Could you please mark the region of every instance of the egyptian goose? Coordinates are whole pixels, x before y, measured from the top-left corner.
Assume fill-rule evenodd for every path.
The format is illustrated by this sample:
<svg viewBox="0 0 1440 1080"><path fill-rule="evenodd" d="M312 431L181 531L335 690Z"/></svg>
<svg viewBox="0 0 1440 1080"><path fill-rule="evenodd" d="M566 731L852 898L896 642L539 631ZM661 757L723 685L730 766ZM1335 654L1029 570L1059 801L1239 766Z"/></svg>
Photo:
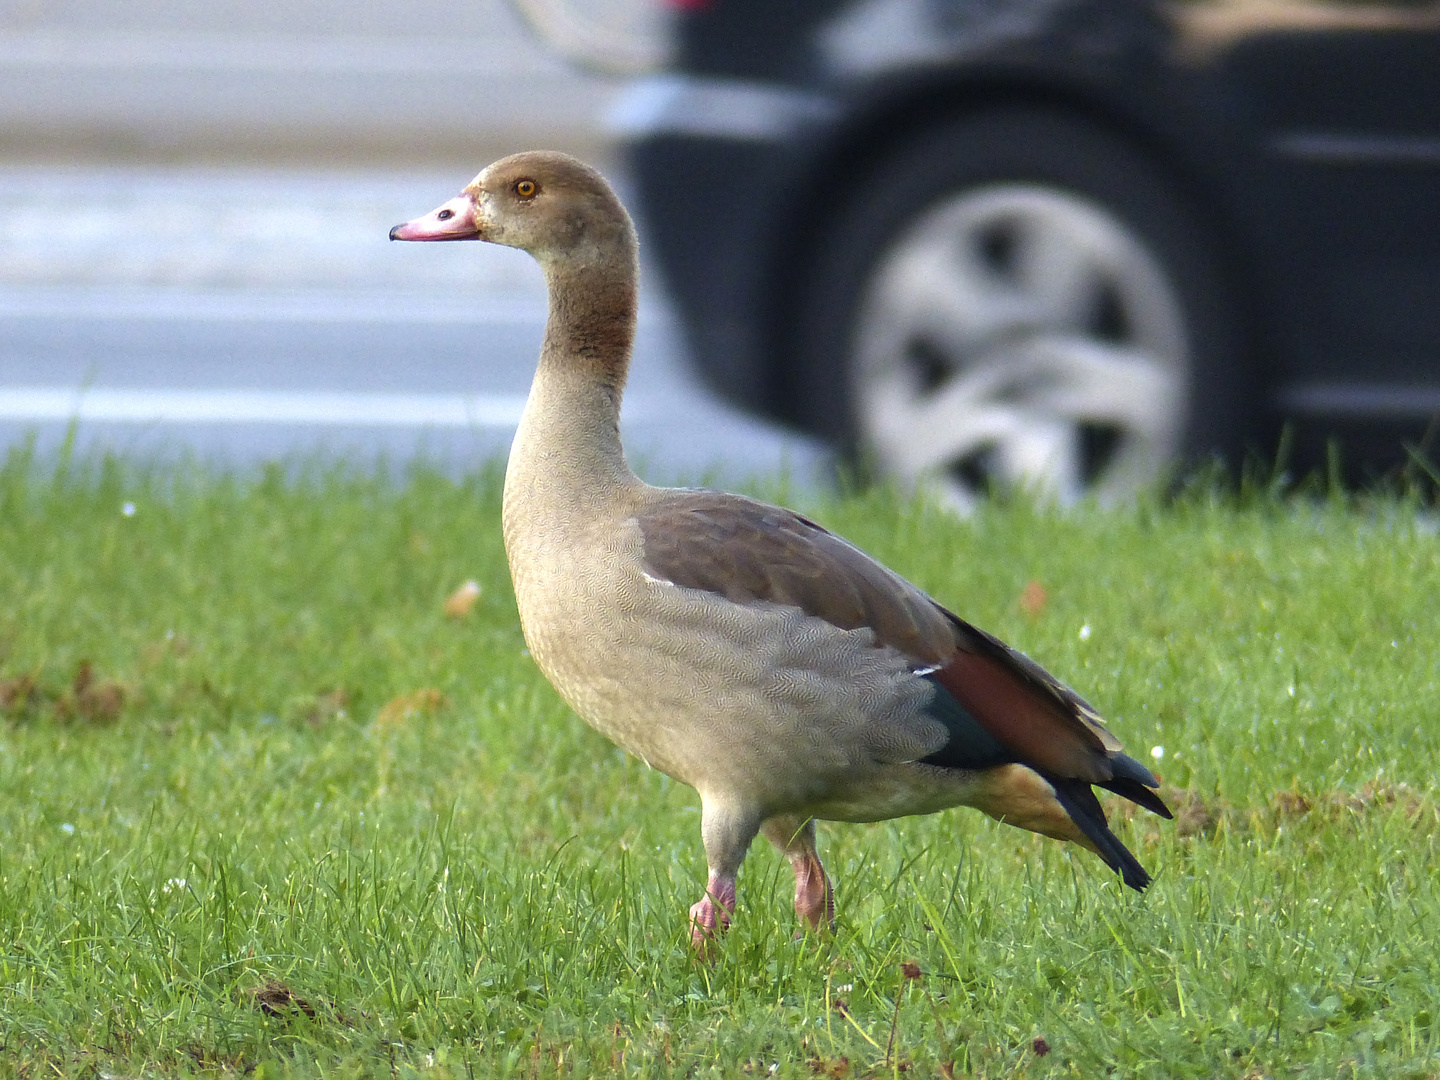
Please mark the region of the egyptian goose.
<svg viewBox="0 0 1440 1080"><path fill-rule="evenodd" d="M737 871L757 832L786 854L795 871L795 910L813 928L830 925L834 894L816 851L815 820L867 822L967 805L1002 821L1090 849L1139 891L1151 878L1111 830L1091 785L1108 789L1168 819L1155 776L1124 752L1092 707L1033 661L961 619L854 546L795 512L712 490L652 488L632 474L622 450L617 423L635 335L637 240L626 210L598 172L565 154L528 151L489 165L457 198L389 233L397 241L481 240L526 250L539 261L549 285L549 315L535 379L509 458L503 497L503 533L524 635L536 663L576 712L619 746L699 792L709 877L704 897L690 909L692 942L702 953L735 911Z"/></svg>

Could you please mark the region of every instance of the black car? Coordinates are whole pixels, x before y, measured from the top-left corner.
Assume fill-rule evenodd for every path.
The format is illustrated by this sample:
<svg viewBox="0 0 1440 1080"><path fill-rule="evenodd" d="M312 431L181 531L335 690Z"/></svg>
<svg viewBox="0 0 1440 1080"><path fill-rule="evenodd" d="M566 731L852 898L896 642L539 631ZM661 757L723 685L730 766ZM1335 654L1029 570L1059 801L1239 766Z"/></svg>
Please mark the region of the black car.
<svg viewBox="0 0 1440 1080"><path fill-rule="evenodd" d="M747 0L690 1L678 16L669 70L634 81L618 113L647 249L663 270L705 377L734 402L832 438L901 478L934 477L958 507L998 480L1044 485L1062 499L1121 497L1189 460L1254 448L1271 454L1286 423L1299 467L1320 463L1333 442L1353 471L1400 464L1440 413L1440 4L1287 0Z"/></svg>

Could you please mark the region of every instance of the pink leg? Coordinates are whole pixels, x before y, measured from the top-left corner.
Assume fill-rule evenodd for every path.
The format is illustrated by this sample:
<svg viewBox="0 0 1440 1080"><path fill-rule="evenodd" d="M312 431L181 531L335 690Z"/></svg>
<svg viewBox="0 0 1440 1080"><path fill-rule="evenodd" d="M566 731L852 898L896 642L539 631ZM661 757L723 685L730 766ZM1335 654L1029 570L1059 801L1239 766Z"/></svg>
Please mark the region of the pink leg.
<svg viewBox="0 0 1440 1080"><path fill-rule="evenodd" d="M742 807L729 806L703 796L702 833L709 869L709 875L705 897L690 908L692 944L702 961L713 959L718 937L729 927L736 905L736 881L739 867L757 828L755 817Z"/></svg>
<svg viewBox="0 0 1440 1080"><path fill-rule="evenodd" d="M706 896L690 908L692 944L702 959L708 958L718 935L728 929L736 906L736 879L734 875L724 875L711 872L707 886Z"/></svg>
<svg viewBox="0 0 1440 1080"><path fill-rule="evenodd" d="M791 863L795 876L795 894L794 905L797 915L813 930L833 928L835 906L833 890L818 855L815 840L815 825L812 818L803 822L793 818L774 818L764 823L762 830L771 843L784 853Z"/></svg>

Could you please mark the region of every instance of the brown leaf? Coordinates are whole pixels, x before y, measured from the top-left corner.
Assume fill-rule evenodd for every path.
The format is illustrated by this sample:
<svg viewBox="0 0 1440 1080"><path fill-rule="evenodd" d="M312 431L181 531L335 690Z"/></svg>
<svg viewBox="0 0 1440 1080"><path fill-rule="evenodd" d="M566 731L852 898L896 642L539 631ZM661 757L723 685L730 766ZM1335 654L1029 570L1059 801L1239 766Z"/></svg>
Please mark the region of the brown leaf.
<svg viewBox="0 0 1440 1080"><path fill-rule="evenodd" d="M1278 791L1274 797L1276 811L1283 817L1299 817L1308 814L1312 807L1311 801L1303 794L1296 790Z"/></svg>
<svg viewBox="0 0 1440 1080"><path fill-rule="evenodd" d="M1032 1050L1036 1057L1044 1057L1050 1053L1051 1048L1047 1041L1041 1036L1036 1036L1032 1042Z"/></svg>
<svg viewBox="0 0 1440 1080"><path fill-rule="evenodd" d="M457 619L467 616L481 595L482 591L479 583L472 579L464 583L445 601L444 610L446 616Z"/></svg>
<svg viewBox="0 0 1440 1080"><path fill-rule="evenodd" d="M1180 837L1191 837L1212 834L1221 820L1230 816L1231 808L1217 799L1204 797L1192 790L1163 785L1159 793L1161 799L1168 804L1174 815L1173 827ZM1132 802L1124 801L1117 805L1119 816L1126 821L1141 819L1153 830L1158 821ZM1170 823L1159 822L1162 827Z"/></svg>
<svg viewBox="0 0 1440 1080"><path fill-rule="evenodd" d="M0 680L0 712L22 712L37 702L38 694L34 677L28 674Z"/></svg>
<svg viewBox="0 0 1440 1080"><path fill-rule="evenodd" d="M82 692L77 693L75 701L76 710L81 717L93 723L111 723L119 718L126 699L126 692L122 684L112 680L89 684Z"/></svg>
<svg viewBox="0 0 1440 1080"><path fill-rule="evenodd" d="M1036 618L1044 611L1048 598L1047 591L1039 581L1031 580L1024 587L1018 601L1021 610L1029 617Z"/></svg>
<svg viewBox="0 0 1440 1080"><path fill-rule="evenodd" d="M1186 837L1211 834L1217 822L1219 813L1197 794L1192 792L1185 792L1176 798L1172 805L1175 816L1177 833L1182 837Z"/></svg>
<svg viewBox="0 0 1440 1080"><path fill-rule="evenodd" d="M377 715L377 724L396 724L408 721L420 715L435 712L447 703L445 696L441 691L431 688L426 688L399 695L381 707Z"/></svg>
<svg viewBox="0 0 1440 1080"><path fill-rule="evenodd" d="M1363 784L1358 794L1360 800L1366 808L1377 806L1398 807L1408 814L1417 814L1423 809L1424 803L1422 796L1405 782L1393 783L1383 783L1377 779Z"/></svg>
<svg viewBox="0 0 1440 1080"><path fill-rule="evenodd" d="M255 1005L266 1015L281 1017L301 1011L310 1019L314 1019L316 1015L315 1009L309 1002L293 993L283 982L272 980L258 987L252 988L248 991Z"/></svg>
<svg viewBox="0 0 1440 1080"><path fill-rule="evenodd" d="M913 960L902 962L900 966L903 977L908 980L917 980L921 978L922 972L917 962Z"/></svg>
<svg viewBox="0 0 1440 1080"><path fill-rule="evenodd" d="M128 695L124 685L114 680L96 680L92 661L82 660L78 665L70 691L59 696L55 701L55 717L61 721L68 721L77 716L93 723L108 724L118 719Z"/></svg>
<svg viewBox="0 0 1440 1080"><path fill-rule="evenodd" d="M1385 782L1378 779L1362 784L1358 791L1352 792L1336 789L1318 792L1308 795L1293 789L1276 792L1271 800L1277 816L1287 818L1304 817L1312 813L1322 814L1329 820L1367 812L1371 810L1395 808L1413 817L1425 809L1426 801L1422 794L1403 782L1395 783Z"/></svg>

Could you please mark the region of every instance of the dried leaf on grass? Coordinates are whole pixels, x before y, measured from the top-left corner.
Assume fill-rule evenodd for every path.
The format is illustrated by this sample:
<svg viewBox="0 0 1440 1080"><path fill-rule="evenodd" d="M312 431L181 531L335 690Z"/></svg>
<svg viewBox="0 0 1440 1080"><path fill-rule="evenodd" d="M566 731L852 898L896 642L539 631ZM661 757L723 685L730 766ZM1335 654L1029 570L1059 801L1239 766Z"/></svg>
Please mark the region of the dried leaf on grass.
<svg viewBox="0 0 1440 1080"><path fill-rule="evenodd" d="M1378 779L1364 783L1354 792L1335 790L1308 794L1292 789L1275 793L1270 802L1277 816L1283 818L1298 818L1316 814L1331 818L1347 815L1358 815L1376 809L1397 809L1410 818L1418 817L1428 808L1433 809L1433 802L1405 782L1389 783Z"/></svg>
<svg viewBox="0 0 1440 1080"><path fill-rule="evenodd" d="M447 616L454 619L462 618L469 614L482 593L481 586L473 579L466 582L447 598L444 605L444 611Z"/></svg>
<svg viewBox="0 0 1440 1080"><path fill-rule="evenodd" d="M36 681L33 676L27 674L0 680L0 713L19 713L25 711L38 702L39 696Z"/></svg>
<svg viewBox="0 0 1440 1080"><path fill-rule="evenodd" d="M1191 837L1212 834L1219 822L1229 814L1229 807L1213 797L1207 798L1195 791L1163 785L1158 794L1171 809L1174 816L1173 828L1180 837ZM1118 816L1123 820L1130 821L1139 818L1152 826L1168 824L1154 817L1133 802L1123 801L1118 804Z"/></svg>
<svg viewBox="0 0 1440 1080"><path fill-rule="evenodd" d="M439 689L425 688L408 693L399 695L381 707L376 718L377 723L384 725L406 722L420 715L432 713L443 707L448 702L445 696Z"/></svg>
<svg viewBox="0 0 1440 1080"><path fill-rule="evenodd" d="M1183 837L1211 835L1228 808L1214 799L1208 801L1195 792L1176 789L1170 794L1169 804L1175 816L1175 823L1178 834Z"/></svg>
<svg viewBox="0 0 1440 1080"><path fill-rule="evenodd" d="M1019 606L1026 615L1032 618L1038 617L1043 611L1047 603L1048 597L1047 591L1039 581L1031 580L1024 586L1018 601Z"/></svg>
<svg viewBox="0 0 1440 1080"><path fill-rule="evenodd" d="M93 723L108 724L118 719L127 698L126 688L116 680L96 680L92 663L83 659L78 666L70 690L57 698L54 705L56 719L64 721L77 717Z"/></svg>
<svg viewBox="0 0 1440 1080"><path fill-rule="evenodd" d="M1236 808L1215 796L1206 796L1191 790L1162 786L1160 794L1175 814L1173 829L1179 837L1211 836L1222 822L1232 829L1262 829L1288 821L1311 818L1323 821L1345 821L1379 810L1398 810L1413 822L1428 814L1440 821L1440 808L1433 799L1404 782L1388 783L1377 779L1366 783L1354 792L1337 789L1307 794L1294 788L1273 793L1268 800L1268 810ZM1120 819L1147 821L1153 837L1166 823L1151 818L1132 803L1122 801L1117 808Z"/></svg>
<svg viewBox="0 0 1440 1080"><path fill-rule="evenodd" d="M277 980L271 980L258 987L250 988L247 992L256 1006L266 1015L285 1018L302 1012L307 1018L314 1019L317 1014L315 1008L306 1000L298 996L285 984Z"/></svg>

